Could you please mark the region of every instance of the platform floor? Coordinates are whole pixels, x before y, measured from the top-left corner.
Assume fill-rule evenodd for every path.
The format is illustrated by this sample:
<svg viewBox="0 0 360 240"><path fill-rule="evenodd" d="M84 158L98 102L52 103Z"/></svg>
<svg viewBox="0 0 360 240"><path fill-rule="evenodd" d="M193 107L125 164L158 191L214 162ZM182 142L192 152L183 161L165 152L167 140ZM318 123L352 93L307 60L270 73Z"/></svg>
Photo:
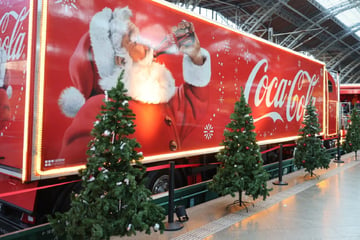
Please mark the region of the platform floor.
<svg viewBox="0 0 360 240"><path fill-rule="evenodd" d="M226 207L237 199L230 196L223 197L186 209L190 221L183 223L184 227L180 230L174 231L166 231L162 234L156 232L149 235L141 233L131 237L112 237L111 240L129 239L164 240L170 239L179 240L246 239L256 240L261 239L271 240L292 239L332 240L339 239L346 240L360 239L360 158L356 161L353 154L347 154L342 156L343 163L337 163L331 162L329 170L319 169L315 171L319 178L309 178L303 170L283 176L283 181L289 184L284 186L273 185L274 180L268 182L268 186L274 188L270 196L264 201L258 199L254 202L254 206L248 204L248 211L242 207L236 206Z"/></svg>

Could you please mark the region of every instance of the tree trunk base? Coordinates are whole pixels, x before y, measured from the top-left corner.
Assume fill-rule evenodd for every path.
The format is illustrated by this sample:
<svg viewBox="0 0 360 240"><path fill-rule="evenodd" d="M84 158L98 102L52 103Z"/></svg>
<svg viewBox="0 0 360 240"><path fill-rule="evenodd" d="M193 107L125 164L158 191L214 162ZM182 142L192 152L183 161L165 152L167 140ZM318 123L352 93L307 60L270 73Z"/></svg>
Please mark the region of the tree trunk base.
<svg viewBox="0 0 360 240"><path fill-rule="evenodd" d="M313 178L319 179L320 177L320 175L318 175L313 172L311 173L309 173L305 174L304 178L308 180L315 179Z"/></svg>

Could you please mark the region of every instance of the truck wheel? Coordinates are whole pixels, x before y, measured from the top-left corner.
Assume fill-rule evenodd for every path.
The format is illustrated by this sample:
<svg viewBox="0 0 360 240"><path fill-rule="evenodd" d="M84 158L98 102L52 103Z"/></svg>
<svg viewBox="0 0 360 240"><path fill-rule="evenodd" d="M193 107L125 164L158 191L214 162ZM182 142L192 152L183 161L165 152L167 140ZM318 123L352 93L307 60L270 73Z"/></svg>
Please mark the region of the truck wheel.
<svg viewBox="0 0 360 240"><path fill-rule="evenodd" d="M170 179L168 171L157 171L153 172L150 172L147 177L146 186L147 188L151 190L152 194L156 194L164 192L167 192L169 189L169 183ZM175 171L175 188L177 188L185 186L185 182L184 178L180 172L179 171Z"/></svg>

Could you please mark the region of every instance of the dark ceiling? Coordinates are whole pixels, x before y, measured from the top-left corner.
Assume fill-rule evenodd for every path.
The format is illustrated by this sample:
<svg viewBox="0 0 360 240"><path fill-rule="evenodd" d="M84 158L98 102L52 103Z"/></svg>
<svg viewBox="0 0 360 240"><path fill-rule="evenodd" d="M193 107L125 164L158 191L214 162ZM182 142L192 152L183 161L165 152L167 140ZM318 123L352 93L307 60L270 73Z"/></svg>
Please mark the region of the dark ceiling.
<svg viewBox="0 0 360 240"><path fill-rule="evenodd" d="M166 0L194 11L195 6L213 10L219 13L237 25L240 30L250 33L296 51L311 55L315 58L326 63L327 67L330 72L340 72L340 80L341 84L349 84L360 83L360 37L354 33L360 30L360 24L357 25L350 29L336 19L334 16L350 8L360 8L360 0L349 0L349 2L337 5L331 9L325 9L314 0L239 0L235 1L227 0Z"/></svg>

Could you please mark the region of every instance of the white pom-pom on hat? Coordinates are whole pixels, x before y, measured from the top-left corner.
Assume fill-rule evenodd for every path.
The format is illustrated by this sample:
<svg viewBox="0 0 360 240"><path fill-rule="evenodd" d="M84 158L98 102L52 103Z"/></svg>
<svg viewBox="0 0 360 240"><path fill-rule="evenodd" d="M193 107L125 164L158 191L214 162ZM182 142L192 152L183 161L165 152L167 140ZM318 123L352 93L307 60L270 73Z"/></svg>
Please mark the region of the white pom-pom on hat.
<svg viewBox="0 0 360 240"><path fill-rule="evenodd" d="M77 88L73 87L69 87L69 88L64 89L59 98L58 103L63 113L68 117L75 117L80 108L84 105L85 101L85 97L83 95Z"/></svg>

